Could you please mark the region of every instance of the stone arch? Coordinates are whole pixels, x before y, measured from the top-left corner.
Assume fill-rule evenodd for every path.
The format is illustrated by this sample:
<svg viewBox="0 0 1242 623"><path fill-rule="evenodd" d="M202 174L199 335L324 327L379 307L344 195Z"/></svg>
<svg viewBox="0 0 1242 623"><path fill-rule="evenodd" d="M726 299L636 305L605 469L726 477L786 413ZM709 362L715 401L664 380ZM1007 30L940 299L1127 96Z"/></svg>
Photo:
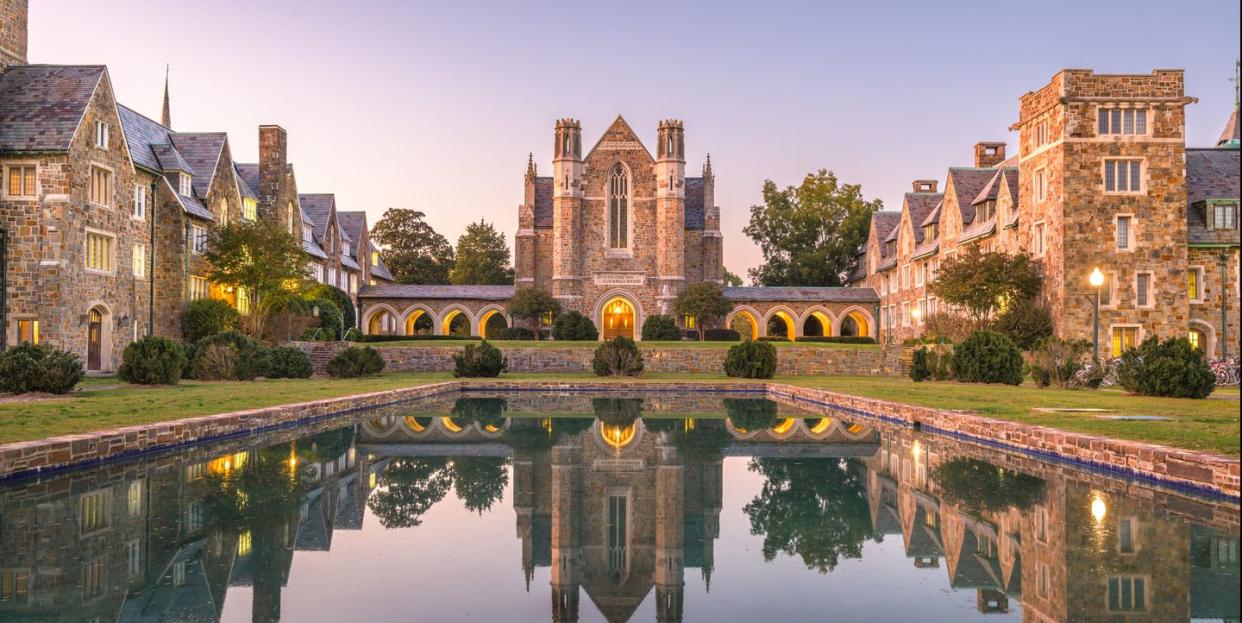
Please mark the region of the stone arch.
<svg viewBox="0 0 1242 623"><path fill-rule="evenodd" d="M361 325L366 335L384 335L383 318L386 313L391 319L393 328L395 328L397 319L402 316L394 308L385 303L382 303L369 307L364 315L363 321Z"/></svg>
<svg viewBox="0 0 1242 623"><path fill-rule="evenodd" d="M374 437L386 437L396 430L397 424L392 416L384 416L373 418L362 423L362 427L365 432Z"/></svg>
<svg viewBox="0 0 1242 623"><path fill-rule="evenodd" d="M114 316L111 307L103 301L95 300L87 304L85 317L86 339L87 344L85 365L87 372L108 372L112 370L112 347Z"/></svg>
<svg viewBox="0 0 1242 623"><path fill-rule="evenodd" d="M425 417L403 416L399 422L399 427L411 436L422 436L434 427L434 419L429 417Z"/></svg>
<svg viewBox="0 0 1242 623"><path fill-rule="evenodd" d="M873 431L871 427L865 424L847 421L841 421L838 425L841 434L850 439L855 440L863 439L871 435Z"/></svg>
<svg viewBox="0 0 1242 623"><path fill-rule="evenodd" d="M735 321L741 319L746 321L750 326L749 337L741 331L743 339L754 340L761 336L760 319L762 315L752 307L748 306L739 306L727 315L725 324L726 328L734 329Z"/></svg>
<svg viewBox="0 0 1242 623"><path fill-rule="evenodd" d="M414 330L415 324L421 318L427 318L431 320L432 328L432 333L434 333L435 327L435 314L431 308L422 304L414 304L407 308L400 316L400 325L402 334L408 336L416 334Z"/></svg>
<svg viewBox="0 0 1242 623"><path fill-rule="evenodd" d="M786 331L786 337L793 341L798 337L798 324L797 320L798 316L793 310L785 306L777 306L770 310L764 318L762 328L765 336L769 334L768 327L773 320L778 320L784 324Z"/></svg>
<svg viewBox="0 0 1242 623"><path fill-rule="evenodd" d="M808 418L803 422L808 436L814 439L823 439L831 436L838 427L838 423L836 419L830 416L825 416L818 418Z"/></svg>
<svg viewBox="0 0 1242 623"><path fill-rule="evenodd" d="M481 422L475 422L474 427L483 437L491 439L501 437L510 426L510 419L505 417L503 422L500 426L486 425Z"/></svg>
<svg viewBox="0 0 1242 623"><path fill-rule="evenodd" d="M475 319L468 309L461 305L457 304L453 304L440 311L440 314L436 321L436 335L450 335L450 331L452 323L456 316L461 315L466 321L467 330L472 336L475 323Z"/></svg>
<svg viewBox="0 0 1242 623"><path fill-rule="evenodd" d="M591 318L596 324L599 329L601 338L603 338L605 331L604 315L606 306L618 299L624 300L633 309L633 337L636 341L641 340L641 333L640 329L645 319L645 313L637 296L622 288L614 288L601 295L597 300Z"/></svg>
<svg viewBox="0 0 1242 623"><path fill-rule="evenodd" d="M1197 331L1201 336L1201 340L1199 346L1205 357L1214 357L1216 352L1216 339L1214 326L1205 321L1197 319L1193 319L1189 321L1188 332Z"/></svg>
<svg viewBox="0 0 1242 623"><path fill-rule="evenodd" d="M512 326L512 321L504 308L499 305L492 304L485 307L477 313L476 334L486 339L489 337L486 333L486 325L492 317L498 314L505 320L507 326Z"/></svg>
<svg viewBox="0 0 1242 623"><path fill-rule="evenodd" d="M778 420L775 424L768 429L769 435L775 439L784 439L789 438L796 434L803 425L803 421L799 418L787 417Z"/></svg>
<svg viewBox="0 0 1242 623"><path fill-rule="evenodd" d="M819 331L818 336L832 336L836 320L828 309L821 306L816 306L806 311L798 320L798 325L801 330L800 335L807 336L815 334L807 331L808 324L812 319L819 323Z"/></svg>
<svg viewBox="0 0 1242 623"><path fill-rule="evenodd" d="M834 330L833 335L844 335L843 329L848 329L850 322L856 328L856 332L852 335L875 337L875 325L873 316L870 312L858 306L851 306L843 311L837 318Z"/></svg>

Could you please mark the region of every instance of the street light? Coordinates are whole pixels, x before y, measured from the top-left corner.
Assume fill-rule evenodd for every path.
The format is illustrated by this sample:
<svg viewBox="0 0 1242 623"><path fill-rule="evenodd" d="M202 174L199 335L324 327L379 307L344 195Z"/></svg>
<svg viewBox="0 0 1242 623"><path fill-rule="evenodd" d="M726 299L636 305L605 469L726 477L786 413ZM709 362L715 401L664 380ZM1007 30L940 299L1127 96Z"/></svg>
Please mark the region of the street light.
<svg viewBox="0 0 1242 623"><path fill-rule="evenodd" d="M1089 276L1089 282L1091 286L1095 288L1096 292L1094 308L1094 323L1093 360L1098 366L1099 360L1099 314L1101 295L1101 287L1104 282L1104 276L1098 267L1094 267Z"/></svg>

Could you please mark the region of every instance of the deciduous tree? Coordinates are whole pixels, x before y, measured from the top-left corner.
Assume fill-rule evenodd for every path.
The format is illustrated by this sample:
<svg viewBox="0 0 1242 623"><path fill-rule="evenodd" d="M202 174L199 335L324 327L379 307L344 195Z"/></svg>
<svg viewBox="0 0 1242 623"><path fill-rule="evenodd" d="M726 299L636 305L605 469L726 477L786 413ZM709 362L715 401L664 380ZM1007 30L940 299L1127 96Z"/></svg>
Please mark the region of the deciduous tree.
<svg viewBox="0 0 1242 623"><path fill-rule="evenodd" d="M209 280L217 284L237 288L237 295L248 299L249 307L248 330L251 336L261 336L272 307L288 292L302 288L309 275L300 241L273 222L260 220L249 222L245 221L225 226L216 231L209 241L204 255L211 265L207 275Z"/></svg>
<svg viewBox="0 0 1242 623"><path fill-rule="evenodd" d="M710 328L718 321L728 315L733 308L733 304L725 298L721 287L712 283L701 282L687 286L678 296L675 302L675 308L678 314L694 316L700 328L699 339L703 340L703 329Z"/></svg>
<svg viewBox="0 0 1242 623"><path fill-rule="evenodd" d="M558 301L545 290L534 287L518 288L508 307L509 314L517 320L522 320L531 324L536 340L541 339L541 328L546 317L550 315L554 317L560 313L561 307Z"/></svg>
<svg viewBox="0 0 1242 623"><path fill-rule="evenodd" d="M384 260L398 283L407 284L448 284L450 271L454 264L454 252L446 237L436 232L425 220L424 212L407 209L388 209L370 231L370 237L375 243L384 247Z"/></svg>
<svg viewBox="0 0 1242 623"><path fill-rule="evenodd" d="M1040 290L1041 279L1035 265L1027 253L1012 255L1000 252L982 252L977 245L972 245L964 252L956 254L942 263L938 276L931 286L931 292L945 302L965 309L977 325L1011 302L1024 303L1031 300Z"/></svg>
<svg viewBox="0 0 1242 623"><path fill-rule="evenodd" d="M510 264L510 250L503 234L494 228L492 224L481 221L469 224L465 232L459 239L457 244L454 265L449 275L449 281L455 285L505 285L513 283L513 270Z"/></svg>

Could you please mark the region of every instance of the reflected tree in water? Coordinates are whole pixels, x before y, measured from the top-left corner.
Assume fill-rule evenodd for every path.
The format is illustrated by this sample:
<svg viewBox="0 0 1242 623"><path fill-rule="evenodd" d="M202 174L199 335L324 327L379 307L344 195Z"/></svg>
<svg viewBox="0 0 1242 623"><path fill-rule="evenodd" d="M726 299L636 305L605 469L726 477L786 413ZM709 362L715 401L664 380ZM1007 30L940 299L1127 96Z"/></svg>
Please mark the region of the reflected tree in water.
<svg viewBox="0 0 1242 623"><path fill-rule="evenodd" d="M724 399L723 402L727 416L734 426L749 431L756 431L769 429L777 422L777 404L769 399Z"/></svg>
<svg viewBox="0 0 1242 623"><path fill-rule="evenodd" d="M351 426L317 434L313 436L301 439L296 442L297 453L300 461L319 463L333 461L345 454L353 443L355 433L354 428Z"/></svg>
<svg viewBox="0 0 1242 623"><path fill-rule="evenodd" d="M1042 498L1046 481L1036 477L1009 470L976 459L956 458L939 465L932 473L932 477L940 489L944 500L972 510L1001 511L1013 506L1024 511Z"/></svg>
<svg viewBox="0 0 1242 623"><path fill-rule="evenodd" d="M502 427L504 423L504 414L507 409L507 402L504 398L492 397L463 397L456 400L452 409L452 416L459 425L477 422L482 426Z"/></svg>
<svg viewBox="0 0 1242 623"><path fill-rule="evenodd" d="M733 436L727 429L724 421L719 419L709 420L693 420L693 426L687 430L675 431L674 443L681 452L686 462L712 462L722 458L723 450L733 443Z"/></svg>
<svg viewBox="0 0 1242 623"><path fill-rule="evenodd" d="M377 490L368 498L367 505L385 528L406 528L420 525L422 515L444 498L452 485L452 478L446 459L439 457L424 458L393 458L384 469Z"/></svg>
<svg viewBox="0 0 1242 623"><path fill-rule="evenodd" d="M763 553L765 560L772 561L778 552L800 557L806 566L825 573L833 569L842 558L857 558L861 556L863 543L869 539L879 541L882 536L872 531L862 469L852 462L841 459L799 459L759 458L749 463L749 469L764 476L766 480L759 495L742 509L750 518L752 534L764 536Z"/></svg>
<svg viewBox="0 0 1242 623"><path fill-rule="evenodd" d="M621 426L629 425L642 416L643 400L639 398L625 398L605 397L603 398L592 398L592 404L593 412L597 419L607 424Z"/></svg>
<svg viewBox="0 0 1242 623"><path fill-rule="evenodd" d="M450 468L457 497L467 509L481 514L503 498L504 488L508 485L507 459L499 457L460 457L454 459Z"/></svg>

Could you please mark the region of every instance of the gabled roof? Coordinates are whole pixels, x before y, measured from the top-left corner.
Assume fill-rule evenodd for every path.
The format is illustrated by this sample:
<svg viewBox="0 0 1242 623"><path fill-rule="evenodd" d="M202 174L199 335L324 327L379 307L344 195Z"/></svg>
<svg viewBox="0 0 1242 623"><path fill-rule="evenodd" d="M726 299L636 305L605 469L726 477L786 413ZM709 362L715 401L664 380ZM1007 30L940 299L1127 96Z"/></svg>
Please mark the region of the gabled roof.
<svg viewBox="0 0 1242 623"><path fill-rule="evenodd" d="M592 154L600 147L606 137L611 133L619 133L624 135L628 134L628 138L639 144L648 160L655 161L650 152L644 145L638 135L623 117L619 113L617 117L600 137L592 148L584 157L584 161L589 159Z"/></svg>
<svg viewBox="0 0 1242 623"><path fill-rule="evenodd" d="M996 174L996 168L950 167L948 175L952 181L951 185L955 193L963 224L971 223L974 219L975 211L971 201L976 198L986 185Z"/></svg>
<svg viewBox="0 0 1242 623"><path fill-rule="evenodd" d="M919 224L920 227L939 222L940 214L943 203L943 200L934 207L932 211L928 213L926 218Z"/></svg>
<svg viewBox="0 0 1242 623"><path fill-rule="evenodd" d="M259 165L255 163L235 163L235 169L238 174L245 184L257 194L260 190L260 180Z"/></svg>
<svg viewBox="0 0 1242 623"><path fill-rule="evenodd" d="M1240 138L1240 131L1237 119L1238 111L1235 106L1218 140L1217 146L1220 147L1228 146L1237 147L1242 143L1242 138Z"/></svg>
<svg viewBox="0 0 1242 623"><path fill-rule="evenodd" d="M1007 178L1010 169L998 169L974 198L971 202L971 205L977 205L986 201L992 201L996 200L1001 186L1008 182ZM1011 193L1016 189L1011 186ZM1016 169L1011 170L1016 174ZM1014 179L1016 182L1016 175Z"/></svg>
<svg viewBox="0 0 1242 623"><path fill-rule="evenodd" d="M160 172L168 170L160 160L154 147L162 144L175 153L175 149L172 148L168 129L151 119L123 105L117 105L122 127L130 153L130 157L134 164L154 172ZM180 155L165 154L172 164L182 163L189 170Z"/></svg>
<svg viewBox="0 0 1242 623"><path fill-rule="evenodd" d="M10 68L0 76L0 152L60 152L67 151L100 82L107 72L105 66L19 65Z"/></svg>
<svg viewBox="0 0 1242 623"><path fill-rule="evenodd" d="M367 298L404 298L427 299L499 300L508 300L514 295L515 287L510 285L477 285L465 286L443 285L414 285L410 284L394 285L386 285L364 286L357 296Z"/></svg>
<svg viewBox="0 0 1242 623"><path fill-rule="evenodd" d="M206 198L213 182L217 167L227 141L227 136L224 132L212 133L175 133L171 134L173 144L195 173L192 180L195 193L201 198Z"/></svg>
<svg viewBox="0 0 1242 623"><path fill-rule="evenodd" d="M360 272L361 268L354 258L347 254L342 252L340 256L341 265L345 268L348 268Z"/></svg>
<svg viewBox="0 0 1242 623"><path fill-rule="evenodd" d="M921 244L923 236L921 225L926 216L939 204L943 197L943 193L923 193L911 192L904 195L903 210L909 212L910 219L916 244ZM895 241L899 233L899 228L895 226L884 240L886 242Z"/></svg>
<svg viewBox="0 0 1242 623"><path fill-rule="evenodd" d="M165 172L183 172L193 176L194 170L183 157L173 144L168 143L150 145L150 147L158 165L157 170Z"/></svg>
<svg viewBox="0 0 1242 623"><path fill-rule="evenodd" d="M872 288L840 287L781 287L724 287L723 291L726 299L733 301L764 302L850 302L869 303L878 302L879 298Z"/></svg>
<svg viewBox="0 0 1242 623"><path fill-rule="evenodd" d="M872 220L875 230L876 239L881 243L881 257L884 256L883 244L896 228L900 222L901 217L901 213L896 211L882 211L873 213Z"/></svg>
<svg viewBox="0 0 1242 623"><path fill-rule="evenodd" d="M243 199L251 199L256 201L258 200L258 196L255 190L241 174L236 164L234 164L234 178L238 187L239 193Z"/></svg>
<svg viewBox="0 0 1242 623"><path fill-rule="evenodd" d="M299 194L298 199L302 209L313 225L314 239L320 243L324 244L324 238L334 205L334 194Z"/></svg>
<svg viewBox="0 0 1242 623"><path fill-rule="evenodd" d="M212 212L196 197L181 195L174 187L173 193L185 212L190 215L204 220L213 221L215 220Z"/></svg>
<svg viewBox="0 0 1242 623"><path fill-rule="evenodd" d="M1237 149L1203 149L1187 148L1185 152L1187 188L1187 231L1189 244L1240 244L1239 228L1228 229L1208 229L1203 208L1197 204L1210 199L1230 199L1237 202L1242 194L1240 187L1240 169L1242 165L1242 153Z"/></svg>
<svg viewBox="0 0 1242 623"><path fill-rule="evenodd" d="M395 278L387 267L381 253L378 259L378 263L371 266L370 271L371 276L383 280L390 282L394 282ZM379 251L379 249L373 245L371 245L370 251ZM370 261L365 256L363 261Z"/></svg>
<svg viewBox="0 0 1242 623"><path fill-rule="evenodd" d="M362 242L363 237L363 233L366 228L366 216L365 212L359 211L337 211L338 224L342 232L348 235L351 240Z"/></svg>

